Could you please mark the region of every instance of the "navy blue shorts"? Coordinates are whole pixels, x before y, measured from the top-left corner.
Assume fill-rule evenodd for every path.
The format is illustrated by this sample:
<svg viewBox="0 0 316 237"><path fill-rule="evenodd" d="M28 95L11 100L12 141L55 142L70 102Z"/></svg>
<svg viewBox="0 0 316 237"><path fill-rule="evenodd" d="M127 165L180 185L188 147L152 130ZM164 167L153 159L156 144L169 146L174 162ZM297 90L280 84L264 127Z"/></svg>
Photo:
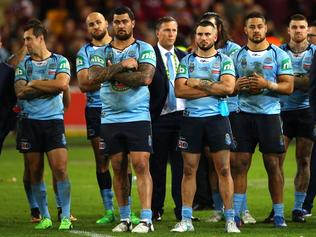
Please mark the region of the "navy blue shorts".
<svg viewBox="0 0 316 237"><path fill-rule="evenodd" d="M101 116L101 107L86 107L85 110L86 125L87 131L87 138L90 139L101 136L100 135Z"/></svg>
<svg viewBox="0 0 316 237"><path fill-rule="evenodd" d="M283 124L283 131L284 135L290 138L298 137L302 137L314 140L314 124L311 110L308 107L307 109L303 109L290 111L285 111L281 112L281 116Z"/></svg>
<svg viewBox="0 0 316 237"><path fill-rule="evenodd" d="M106 155L112 155L121 152L142 151L152 153L152 136L151 121L138 121L136 122L115 123L107 124L101 124L101 128L100 141L99 146L101 154Z"/></svg>
<svg viewBox="0 0 316 237"><path fill-rule="evenodd" d="M182 121L178 143L178 147L181 151L185 152L196 153L202 153L204 146L209 146L211 152L216 152L222 150L229 150L232 148L233 140L229 119L219 115L214 116L206 117L184 117Z"/></svg>
<svg viewBox="0 0 316 237"><path fill-rule="evenodd" d="M48 152L51 150L59 148L66 148L66 142L64 125L64 121L59 119L53 120L38 120L30 119L22 118L24 119L19 119L17 127L17 148L21 153L34 152Z"/></svg>
<svg viewBox="0 0 316 237"><path fill-rule="evenodd" d="M259 143L259 149L263 154L272 153L281 153L285 152L284 141L284 137L282 131L281 123L281 119L279 115L274 115L254 114L242 112L238 112L236 120L234 124L234 130L237 132L234 134L236 141L237 146L234 151L239 152L243 152L254 153L257 144Z"/></svg>

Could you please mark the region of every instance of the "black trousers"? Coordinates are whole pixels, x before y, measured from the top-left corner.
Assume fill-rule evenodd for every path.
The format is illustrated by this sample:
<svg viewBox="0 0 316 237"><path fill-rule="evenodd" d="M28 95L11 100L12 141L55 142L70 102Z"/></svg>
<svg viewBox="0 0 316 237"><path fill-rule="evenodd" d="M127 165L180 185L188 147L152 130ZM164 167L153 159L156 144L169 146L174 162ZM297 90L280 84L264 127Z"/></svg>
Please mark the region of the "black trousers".
<svg viewBox="0 0 316 237"><path fill-rule="evenodd" d="M306 197L304 202L303 204L303 208L309 211L313 208L313 202L316 195L316 144L314 144L311 157L310 171L311 171L310 175L310 179Z"/></svg>
<svg viewBox="0 0 316 237"><path fill-rule="evenodd" d="M163 210L166 191L166 183L167 163L170 162L172 177L172 197L174 201L175 207L174 211L177 219L181 219L181 209L182 205L181 192L181 184L183 173L183 160L180 151L177 150L177 144L182 116L182 112L176 112L164 115L152 122L153 146L153 153L150 158L150 170L153 182L152 205L152 211L157 211L161 214L163 214L164 208Z"/></svg>

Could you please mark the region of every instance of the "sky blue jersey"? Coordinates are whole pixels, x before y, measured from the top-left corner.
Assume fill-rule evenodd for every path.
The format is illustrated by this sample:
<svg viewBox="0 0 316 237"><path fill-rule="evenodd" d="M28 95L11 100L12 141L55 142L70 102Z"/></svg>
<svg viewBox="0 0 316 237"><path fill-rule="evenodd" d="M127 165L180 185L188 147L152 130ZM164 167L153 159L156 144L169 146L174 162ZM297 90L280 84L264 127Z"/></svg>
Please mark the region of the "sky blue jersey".
<svg viewBox="0 0 316 237"><path fill-rule="evenodd" d="M184 57L181 61L177 73L176 80L180 78L197 78L202 80L208 80L214 82L220 81L220 77L223 75L228 74L235 76L235 71L232 59L222 53L218 53L212 57L206 58L200 57L193 53L191 53ZM219 115L220 113L219 107L220 97L214 96L209 96L196 99L185 99L185 107L184 116L191 117L205 117L210 116Z"/></svg>
<svg viewBox="0 0 316 237"><path fill-rule="evenodd" d="M33 80L54 80L57 74L62 73L66 73L70 76L70 66L68 60L64 56L52 53L51 56L44 60L38 61L32 60L30 56L25 56L24 58L18 65L15 72L15 81L22 80L29 82ZM28 100L19 100L19 105L21 108L21 116L31 119L44 120L59 119L63 119L64 108L63 103L63 93L58 93L60 94L54 95L44 96Z"/></svg>
<svg viewBox="0 0 316 237"><path fill-rule="evenodd" d="M150 121L149 104L149 100L150 96L148 86L130 87L116 81L107 81L101 84L100 95L102 105L101 120L101 124L140 121ZM146 63L156 66L156 56L153 48L150 44L137 40L122 51L115 48L110 44L108 44L103 48L95 51L91 53L90 62L90 66L99 66L106 67L107 60L110 60L112 64L120 63L122 60L130 58L135 58L139 64Z"/></svg>
<svg viewBox="0 0 316 237"><path fill-rule="evenodd" d="M224 54L233 59L234 55L241 47L237 44L229 40L225 43L225 44L223 48L219 48L218 51L219 52ZM229 110L230 112L234 112L238 110L239 105L238 101L238 97L237 95L235 96L228 97L228 104Z"/></svg>
<svg viewBox="0 0 316 237"><path fill-rule="evenodd" d="M77 54L76 61L76 70L77 74L80 70L87 69L89 69L90 65L90 58L91 52L92 52L100 48L102 48L105 46L95 46L91 43L88 43L83 46L80 49ZM86 104L87 107L101 107L100 90L95 90L97 91L92 91L86 92L87 103Z"/></svg>
<svg viewBox="0 0 316 237"><path fill-rule="evenodd" d="M316 45L309 45L306 50L300 53L296 53L292 52L288 45L289 44L282 44L280 48L284 50L288 54L291 59L293 70L294 75L301 76L305 76L309 74L311 63L316 49ZM304 91L294 88L294 92L288 96L285 95L281 97L281 111L287 111L300 109L309 108L309 98L308 91Z"/></svg>
<svg viewBox="0 0 316 237"><path fill-rule="evenodd" d="M264 79L277 83L278 76L283 75L293 75L292 65L289 57L285 52L275 45L271 44L267 49L260 51L252 51L246 46L242 47L235 55L234 61L237 78L245 76L251 76L255 72L264 77ZM259 94L253 95L247 92L240 92L238 96L240 110L245 112L259 114L280 114L280 95L274 91L264 89Z"/></svg>

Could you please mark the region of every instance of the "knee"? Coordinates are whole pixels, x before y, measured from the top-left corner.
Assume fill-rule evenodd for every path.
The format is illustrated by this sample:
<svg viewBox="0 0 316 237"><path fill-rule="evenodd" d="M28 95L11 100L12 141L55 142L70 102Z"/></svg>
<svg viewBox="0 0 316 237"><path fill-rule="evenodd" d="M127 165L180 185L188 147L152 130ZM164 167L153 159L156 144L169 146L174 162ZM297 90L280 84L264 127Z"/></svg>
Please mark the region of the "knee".
<svg viewBox="0 0 316 237"><path fill-rule="evenodd" d="M280 171L278 160L271 160L267 162L266 163L266 170L268 174L269 175L271 176L279 174L281 170Z"/></svg>
<svg viewBox="0 0 316 237"><path fill-rule="evenodd" d="M226 178L230 176L231 175L229 167L225 166L227 167L222 167L219 171L218 176L224 178Z"/></svg>
<svg viewBox="0 0 316 237"><path fill-rule="evenodd" d="M232 169L233 169L233 173L237 175L239 174L243 174L247 172L249 165L249 160L244 159L240 159L240 160L235 159L234 162L231 163Z"/></svg>
<svg viewBox="0 0 316 237"><path fill-rule="evenodd" d="M135 173L139 175L143 175L147 173L148 171L149 173L149 169L148 162L147 163L144 159L144 161L138 162L135 164L133 164L133 166Z"/></svg>
<svg viewBox="0 0 316 237"><path fill-rule="evenodd" d="M64 180L67 178L67 171L66 167L62 166L57 166L59 167L55 167L54 170L54 175L57 181Z"/></svg>
<svg viewBox="0 0 316 237"><path fill-rule="evenodd" d="M299 164L299 168L303 170L308 169L309 169L310 163L310 158L308 157L302 157L304 158L300 158L298 164Z"/></svg>
<svg viewBox="0 0 316 237"><path fill-rule="evenodd" d="M196 171L192 166L186 166L188 165L184 166L184 168L183 172L185 176L189 177L195 175Z"/></svg>

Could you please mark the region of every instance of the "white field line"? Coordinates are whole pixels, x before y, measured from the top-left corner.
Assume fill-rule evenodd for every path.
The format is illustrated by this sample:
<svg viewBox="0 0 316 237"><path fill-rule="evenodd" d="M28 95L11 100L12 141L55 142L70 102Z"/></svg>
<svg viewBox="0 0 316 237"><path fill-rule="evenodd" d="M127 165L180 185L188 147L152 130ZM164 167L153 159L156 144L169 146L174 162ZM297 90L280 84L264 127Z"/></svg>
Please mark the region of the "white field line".
<svg viewBox="0 0 316 237"><path fill-rule="evenodd" d="M82 236L93 237L115 237L113 236L104 234L92 232L86 231L75 230L71 230L70 232L69 230L69 233L78 235Z"/></svg>

